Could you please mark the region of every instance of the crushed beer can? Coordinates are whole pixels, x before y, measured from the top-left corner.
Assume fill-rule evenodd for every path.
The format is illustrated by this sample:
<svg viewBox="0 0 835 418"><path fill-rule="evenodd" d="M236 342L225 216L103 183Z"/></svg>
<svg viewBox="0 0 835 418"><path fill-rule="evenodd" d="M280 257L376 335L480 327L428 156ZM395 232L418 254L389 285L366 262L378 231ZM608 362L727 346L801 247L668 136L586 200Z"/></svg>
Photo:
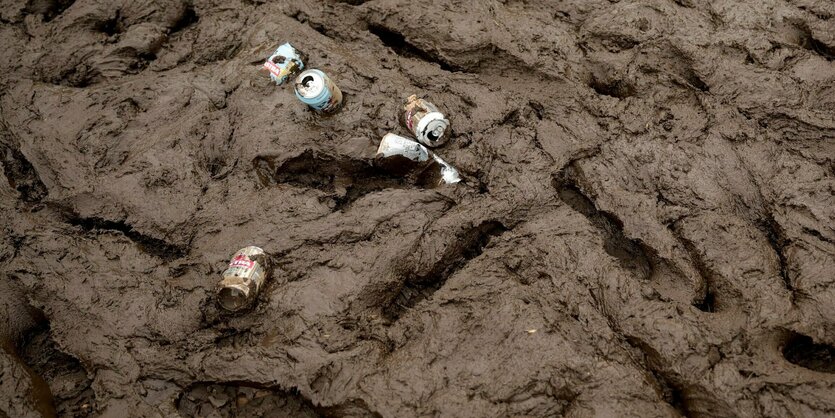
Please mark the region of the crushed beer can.
<svg viewBox="0 0 835 418"><path fill-rule="evenodd" d="M342 94L340 90L326 74L319 70L315 69L309 69L298 75L295 82L295 92L298 99L311 108L317 111L325 113L331 113L337 110L341 106L342 100Z"/></svg>
<svg viewBox="0 0 835 418"><path fill-rule="evenodd" d="M287 81L290 77L300 72L304 69L304 57L302 53L297 50L288 42L279 46L265 62L263 65L270 73L270 77L277 85L281 85Z"/></svg>
<svg viewBox="0 0 835 418"><path fill-rule="evenodd" d="M433 187L445 184L454 184L462 181L459 172L453 167L423 145L415 141L389 132L383 137L376 154L377 165L382 167L396 175L413 176L418 184Z"/></svg>
<svg viewBox="0 0 835 418"><path fill-rule="evenodd" d="M403 109L402 121L406 128L423 144L430 147L436 147L442 145L447 142L448 138L447 132L449 128L450 123L436 106L426 100L417 97L417 95L412 95L408 97Z"/></svg>
<svg viewBox="0 0 835 418"><path fill-rule="evenodd" d="M223 274L218 291L218 302L220 306L228 311L238 311L252 304L255 300L269 273L269 263L268 256L261 248L254 246L248 246L236 252Z"/></svg>

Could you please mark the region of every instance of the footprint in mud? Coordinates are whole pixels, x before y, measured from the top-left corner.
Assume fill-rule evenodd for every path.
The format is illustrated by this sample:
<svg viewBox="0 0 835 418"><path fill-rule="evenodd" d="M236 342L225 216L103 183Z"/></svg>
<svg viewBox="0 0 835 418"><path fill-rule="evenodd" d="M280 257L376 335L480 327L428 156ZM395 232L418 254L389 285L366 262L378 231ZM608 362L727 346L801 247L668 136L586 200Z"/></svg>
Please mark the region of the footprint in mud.
<svg viewBox="0 0 835 418"><path fill-rule="evenodd" d="M157 55L172 34L180 32L197 22L198 18L193 7L182 2L166 5L154 5L149 9L122 4L92 5L85 2L40 0L33 2L28 12L44 16L44 20L50 24L48 34L37 34L33 39L33 45L41 44L39 49L44 50L37 59L38 79L49 83L81 88L90 86L107 80L140 73L157 59Z"/></svg>
<svg viewBox="0 0 835 418"><path fill-rule="evenodd" d="M181 393L176 403L180 416L185 417L237 417L316 418L329 416L376 417L381 416L371 411L362 400L352 400L340 405L329 407L317 406L294 389L288 390L247 382L211 383L194 383Z"/></svg>
<svg viewBox="0 0 835 418"><path fill-rule="evenodd" d="M195 417L218 416L228 417L235 416L290 417L306 417L315 418L321 416L315 411L311 402L295 392L269 388L261 385L244 383L238 384L231 383L225 384L198 383L191 386L182 393L177 402L178 411L182 417Z"/></svg>
<svg viewBox="0 0 835 418"><path fill-rule="evenodd" d="M7 144L0 142L0 164L3 168L4 174L10 186L18 192L20 199L27 203L33 203L41 201L47 195L48 191L32 165L19 150Z"/></svg>
<svg viewBox="0 0 835 418"><path fill-rule="evenodd" d="M367 194L387 189L415 187L404 177L393 176L370 161L344 156L337 156L308 150L299 155L279 163L272 157L264 156L256 157L253 163L261 185L287 184L303 188L311 188L319 190L329 195L334 200L334 211L347 209L353 202Z"/></svg>
<svg viewBox="0 0 835 418"><path fill-rule="evenodd" d="M484 250L492 240L509 230L505 225L497 221L485 221L457 236L455 242L447 246L444 252L435 262L427 273L419 275L413 275L404 279L402 288L383 310L384 317L393 323L408 310L412 308L422 301L429 298L445 284L449 277L465 267L468 262L482 254Z"/></svg>
<svg viewBox="0 0 835 418"><path fill-rule="evenodd" d="M826 373L835 373L835 348L831 345L819 343L815 343L811 337L796 333L792 333L785 344L782 351L784 358L791 363L810 370Z"/></svg>
<svg viewBox="0 0 835 418"><path fill-rule="evenodd" d="M47 22L51 21L63 13L75 3L75 0L30 0L26 8L27 14L43 15L45 21Z"/></svg>

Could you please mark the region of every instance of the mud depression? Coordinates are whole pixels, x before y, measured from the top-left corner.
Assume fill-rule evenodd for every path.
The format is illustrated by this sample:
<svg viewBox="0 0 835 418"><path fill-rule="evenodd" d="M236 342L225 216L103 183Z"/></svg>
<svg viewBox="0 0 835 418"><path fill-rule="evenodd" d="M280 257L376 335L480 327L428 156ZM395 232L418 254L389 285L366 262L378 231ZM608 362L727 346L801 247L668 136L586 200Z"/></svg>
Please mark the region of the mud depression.
<svg viewBox="0 0 835 418"><path fill-rule="evenodd" d="M0 416L197 416L402 417L597 416L686 417L835 416L835 2L823 0L324 1L192 1L3 0L0 5L0 313ZM378 169L372 159L383 134L409 135L397 122L398 108L414 92L440 106L452 124L451 140L437 151L462 174L461 184L433 188ZM277 45L288 41L309 55L310 64L329 73L344 95L343 109L331 116L317 116L258 70ZM249 244L266 249L276 270L252 311L231 317L218 310L213 292L232 253Z"/></svg>

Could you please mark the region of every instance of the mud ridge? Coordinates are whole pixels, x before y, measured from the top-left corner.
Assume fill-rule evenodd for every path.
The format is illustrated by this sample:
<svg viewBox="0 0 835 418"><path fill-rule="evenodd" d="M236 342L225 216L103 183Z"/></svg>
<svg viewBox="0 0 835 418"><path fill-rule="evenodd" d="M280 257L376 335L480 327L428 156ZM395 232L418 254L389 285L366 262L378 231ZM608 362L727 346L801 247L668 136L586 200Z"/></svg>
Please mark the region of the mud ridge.
<svg viewBox="0 0 835 418"><path fill-rule="evenodd" d="M299 10L289 16L294 19L300 23L307 25L323 36L336 40L337 38L334 34L327 30L326 25L319 22L312 21L308 15L302 11Z"/></svg>
<svg viewBox="0 0 835 418"><path fill-rule="evenodd" d="M317 411L311 401L305 398L296 390L284 390L280 388L254 382L238 381L220 383L216 382L199 382L191 385L180 393L176 401L176 406L180 415L184 417L199 417L206 416L209 411L213 411L221 416L247 416L262 415L266 412L280 416L309 417L314 418L323 417Z"/></svg>
<svg viewBox="0 0 835 418"><path fill-rule="evenodd" d="M396 321L406 311L412 308L422 301L429 298L444 285L449 277L466 266L468 262L482 254L484 249L491 241L509 230L505 225L497 221L486 221L462 234L454 244L450 245L428 274L420 276L407 278L402 288L394 298L383 310L384 317L390 321Z"/></svg>

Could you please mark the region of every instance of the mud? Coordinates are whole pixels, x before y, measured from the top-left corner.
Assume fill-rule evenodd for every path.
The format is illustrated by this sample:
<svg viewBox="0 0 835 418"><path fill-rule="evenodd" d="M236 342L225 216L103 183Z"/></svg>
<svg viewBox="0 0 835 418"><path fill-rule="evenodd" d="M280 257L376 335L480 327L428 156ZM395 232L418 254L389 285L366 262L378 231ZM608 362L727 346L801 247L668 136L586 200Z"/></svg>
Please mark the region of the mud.
<svg viewBox="0 0 835 418"><path fill-rule="evenodd" d="M835 3L827 0L473 1L179 1L32 0L0 3L0 207L0 281L4 316L0 362L0 416L459 416L687 416L692 417L835 416ZM396 120L403 99L418 92L443 109L453 125L451 141L436 151L463 174L463 184L432 189L379 169L372 161L379 140L387 131L409 136ZM328 72L345 95L344 108L332 117L314 114L258 70L266 56L285 40L309 55L308 65ZM268 250L278 269L252 312L229 317L218 310L211 294L231 253L248 244Z"/></svg>

